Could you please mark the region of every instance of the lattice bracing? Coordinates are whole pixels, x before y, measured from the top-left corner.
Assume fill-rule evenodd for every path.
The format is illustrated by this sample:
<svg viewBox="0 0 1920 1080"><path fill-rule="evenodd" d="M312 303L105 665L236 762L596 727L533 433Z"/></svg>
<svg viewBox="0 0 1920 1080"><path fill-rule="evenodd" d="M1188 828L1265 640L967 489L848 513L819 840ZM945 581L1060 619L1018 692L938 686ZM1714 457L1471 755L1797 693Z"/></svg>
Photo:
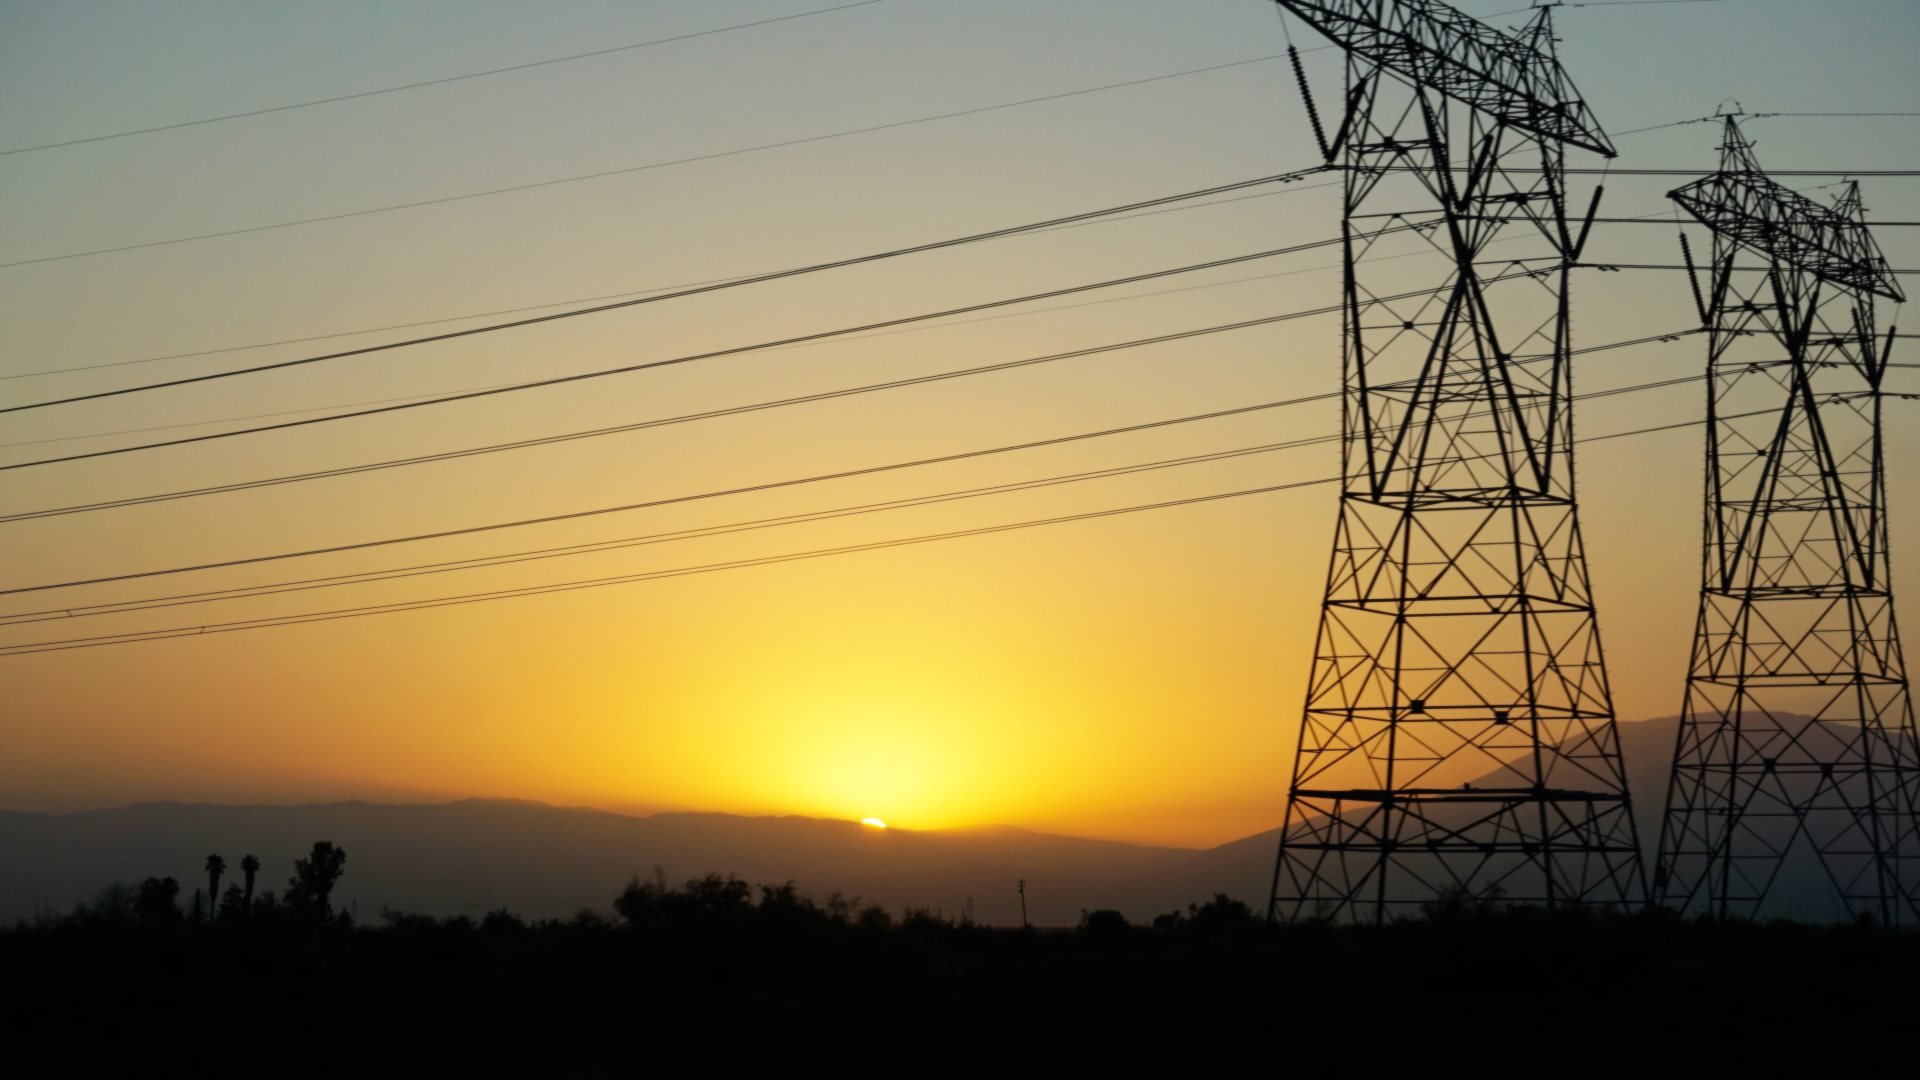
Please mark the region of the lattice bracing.
<svg viewBox="0 0 1920 1080"><path fill-rule="evenodd" d="M1686 912L1726 916L1870 917L1896 923L1920 918L1920 831L1916 831L1920 752L1895 615L1888 560L1880 385L1892 339L1876 337L1874 299L1899 295L1864 225L1857 187L1849 186L1831 208L1785 191L1764 176L1734 117L1727 118L1721 172L1680 189L1672 196L1712 230L1712 254L1700 296L1708 337L1708 478L1700 608L1655 871L1655 897Z"/></svg>
<svg viewBox="0 0 1920 1080"><path fill-rule="evenodd" d="M1343 495L1270 907L1275 916L1380 920L1452 892L1534 904L1636 906L1644 900L1638 850L1573 489L1568 274L1585 232L1570 210L1563 162L1567 145L1613 152L1555 61L1545 13L1515 35L1500 33L1432 0L1280 4L1347 48L1345 110L1325 148L1345 166L1345 253ZM1417 244L1448 257L1419 299L1387 300L1410 287L1368 261L1406 240L1410 224ZM1495 261L1487 245L1515 236L1534 242L1524 253Z"/></svg>

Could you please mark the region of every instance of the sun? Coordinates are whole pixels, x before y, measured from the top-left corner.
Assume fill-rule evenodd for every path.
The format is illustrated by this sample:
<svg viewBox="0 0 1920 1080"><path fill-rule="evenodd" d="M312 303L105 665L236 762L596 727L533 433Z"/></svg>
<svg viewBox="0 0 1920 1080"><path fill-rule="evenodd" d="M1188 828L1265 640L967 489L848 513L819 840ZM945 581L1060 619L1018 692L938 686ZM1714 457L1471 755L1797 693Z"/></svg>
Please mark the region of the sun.
<svg viewBox="0 0 1920 1080"><path fill-rule="evenodd" d="M880 829L885 829L889 827L883 820L873 817L862 818L860 823L864 825Z"/></svg>

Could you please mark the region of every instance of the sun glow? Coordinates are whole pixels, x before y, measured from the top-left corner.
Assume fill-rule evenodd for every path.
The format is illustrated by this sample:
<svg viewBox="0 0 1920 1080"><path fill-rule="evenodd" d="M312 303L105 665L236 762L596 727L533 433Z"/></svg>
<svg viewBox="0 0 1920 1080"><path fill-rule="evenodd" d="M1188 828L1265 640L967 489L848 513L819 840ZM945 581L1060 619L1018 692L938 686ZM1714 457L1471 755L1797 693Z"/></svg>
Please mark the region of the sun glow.
<svg viewBox="0 0 1920 1080"><path fill-rule="evenodd" d="M864 825L880 829L884 829L888 828L887 824L880 819L872 817L862 818L860 823Z"/></svg>

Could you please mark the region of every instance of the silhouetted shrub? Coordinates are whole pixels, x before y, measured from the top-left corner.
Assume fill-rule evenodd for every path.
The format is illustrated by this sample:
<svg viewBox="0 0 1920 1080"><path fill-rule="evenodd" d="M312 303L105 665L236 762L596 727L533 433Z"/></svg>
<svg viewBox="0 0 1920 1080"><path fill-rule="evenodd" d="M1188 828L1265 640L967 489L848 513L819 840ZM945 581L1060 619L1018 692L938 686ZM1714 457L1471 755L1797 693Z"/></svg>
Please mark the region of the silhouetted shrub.
<svg viewBox="0 0 1920 1080"><path fill-rule="evenodd" d="M636 875L614 901L614 910L628 926L641 931L712 931L745 925L755 910L752 899L753 890L744 880L728 875L710 874L691 880L677 890L666 885L658 869L653 878L643 882ZM803 905L790 883L783 887L765 887L762 904L793 909Z"/></svg>
<svg viewBox="0 0 1920 1080"><path fill-rule="evenodd" d="M162 923L179 921L182 917L178 904L180 886L173 877L159 878L149 877L142 882L135 905L135 912L143 923Z"/></svg>
<svg viewBox="0 0 1920 1080"><path fill-rule="evenodd" d="M247 901L243 887L238 884L229 884L223 894L216 912L216 920L222 923L232 924L244 920L247 914Z"/></svg>
<svg viewBox="0 0 1920 1080"><path fill-rule="evenodd" d="M321 923L329 921L333 915L330 899L331 893L344 871L346 853L328 841L317 841L313 846L309 857L295 861L295 873L288 883L286 902L296 915L310 922Z"/></svg>
<svg viewBox="0 0 1920 1080"><path fill-rule="evenodd" d="M926 937L942 935L954 929L954 924L937 913L925 908L906 908L898 924L899 931L910 935Z"/></svg>
<svg viewBox="0 0 1920 1080"><path fill-rule="evenodd" d="M80 905L75 914L76 920L110 922L123 922L130 921L137 917L140 888L125 882L115 882L102 887L89 902Z"/></svg>
<svg viewBox="0 0 1920 1080"><path fill-rule="evenodd" d="M1109 942L1124 939L1130 935L1133 928L1122 912L1110 909L1099 909L1090 911L1083 910L1078 925L1078 932L1091 941Z"/></svg>
<svg viewBox="0 0 1920 1080"><path fill-rule="evenodd" d="M1250 907L1246 903L1217 892L1212 899L1203 904L1190 904L1186 924L1187 928L1194 932L1209 934L1241 932L1249 928L1259 925L1259 921Z"/></svg>
<svg viewBox="0 0 1920 1080"><path fill-rule="evenodd" d="M526 921L511 912L506 908L502 907L489 912L482 919L479 928L482 933L492 935L519 934L528 931L529 927Z"/></svg>

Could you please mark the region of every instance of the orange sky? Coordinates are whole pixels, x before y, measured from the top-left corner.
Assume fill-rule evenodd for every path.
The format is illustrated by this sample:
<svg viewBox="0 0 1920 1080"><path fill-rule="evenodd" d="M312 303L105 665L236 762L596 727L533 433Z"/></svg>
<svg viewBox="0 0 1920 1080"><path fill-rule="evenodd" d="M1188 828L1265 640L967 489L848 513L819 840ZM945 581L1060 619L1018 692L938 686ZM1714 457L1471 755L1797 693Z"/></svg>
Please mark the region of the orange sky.
<svg viewBox="0 0 1920 1080"><path fill-rule="evenodd" d="M60 810L156 798L235 801L512 796L571 804L870 817L917 829L1004 822L1079 834L1197 846L1278 824L1335 506L1331 486L974 539L550 596L249 633L0 660L0 807ZM750 273L1071 213L1311 164L1310 140L1285 66L1263 63L1161 83L517 195L0 271L0 369L7 375L372 327ZM0 160L0 262L331 213L744 147L1278 53L1285 45L1265 3L894 4L596 62ZM9 586L244 556L760 483L1322 392L1337 387L1337 324L1321 318L824 404L248 493L3 525ZM1338 201L1324 188L1059 232L354 361L3 418L0 462L133 439L45 440L490 385L781 337L1335 236ZM293 432L0 474L0 513L536 436L1059 351L1333 303L1339 281L1325 249L1077 300L1214 284L1203 290L792 349ZM122 13L10 9L0 14L0 148L409 81L801 10L748 2L644 8L463 6L456 41L434 8L319 16L296 5ZM1920 30L1910 5L1860 2L1858 20L1813 21L1800 5L1754 0L1751 21L1678 8L1656 16L1566 12L1564 59L1605 124L1618 131L1706 114L1730 94L1756 109L1904 109L1920 97L1894 24ZM1016 521L1332 475L1330 446L989 498L411 581L3 630L5 642L236 618L675 567ZM1338 414L1328 402L1120 438L481 537L7 600L12 611L311 576L713 525L1325 434ZM1601 620L1623 718L1675 712L1694 603L1698 430L1584 447L1580 475ZM1575 334L1583 345L1686 328L1691 306L1677 277L1590 274L1576 284ZM1754 125L1768 165L1910 168L1912 121L1790 122ZM307 354L325 341L0 383L11 403ZM1703 350L1685 341L1581 359L1582 390L1697 371ZM1663 390L1595 401L1579 414L1588 435L1697 416L1694 394ZM1711 168L1715 131L1698 125L1621 138L1622 165ZM1593 258L1673 262L1673 229L1619 226L1596 237ZM1611 179L1608 213L1660 212L1671 176ZM1920 219L1920 184L1897 177L1867 182L1875 217ZM1920 548L1920 499L1896 477L1893 550ZM1377 270L1383 288L1421 288L1434 266L1410 257ZM1892 462L1920 467L1920 436L1896 422ZM1895 265L1915 266L1915 241L1896 228L1881 237ZM1792 48L1831 60L1791 69L1755 62ZM1706 56L1685 44L1710 32L1729 48ZM1336 79L1333 53L1318 53L1315 78Z"/></svg>

